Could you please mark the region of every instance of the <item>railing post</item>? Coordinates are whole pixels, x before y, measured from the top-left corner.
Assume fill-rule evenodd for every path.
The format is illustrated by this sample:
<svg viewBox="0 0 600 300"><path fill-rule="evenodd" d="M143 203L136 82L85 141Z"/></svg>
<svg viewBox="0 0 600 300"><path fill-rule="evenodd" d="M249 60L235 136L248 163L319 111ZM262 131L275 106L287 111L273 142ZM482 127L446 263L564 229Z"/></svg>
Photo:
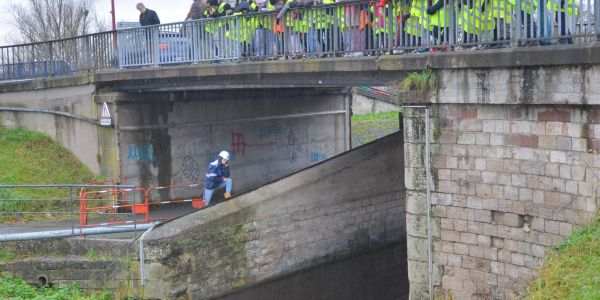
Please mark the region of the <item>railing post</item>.
<svg viewBox="0 0 600 300"><path fill-rule="evenodd" d="M522 28L523 20L522 21L523 13L521 8L522 2L524 0L516 0L516 4L515 9L517 21L515 26L515 30L514 39L513 41L515 46L513 47L518 47L519 45L519 41L521 38L521 32ZM507 5L508 0L505 0L505 7L509 7ZM511 22L511 27L513 23L514 22Z"/></svg>
<svg viewBox="0 0 600 300"><path fill-rule="evenodd" d="M596 37L596 41L600 41L600 0L594 0L594 32Z"/></svg>
<svg viewBox="0 0 600 300"><path fill-rule="evenodd" d="M70 187L69 190L69 206L70 210L71 228L72 232L71 236L75 236L74 228L75 229L73 214L74 210L73 193L73 187Z"/></svg>
<svg viewBox="0 0 600 300"><path fill-rule="evenodd" d="M152 48L152 57L154 66L159 66L160 63L159 58L159 41L160 33L159 35L160 28L156 26L155 26L151 28L152 32L152 38L151 42Z"/></svg>

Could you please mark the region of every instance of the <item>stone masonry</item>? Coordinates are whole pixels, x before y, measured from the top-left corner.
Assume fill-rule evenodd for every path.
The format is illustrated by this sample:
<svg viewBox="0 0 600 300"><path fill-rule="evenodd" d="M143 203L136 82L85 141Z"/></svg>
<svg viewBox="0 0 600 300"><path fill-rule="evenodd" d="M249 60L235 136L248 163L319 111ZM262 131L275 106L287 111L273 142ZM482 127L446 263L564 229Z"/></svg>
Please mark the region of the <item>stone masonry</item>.
<svg viewBox="0 0 600 300"><path fill-rule="evenodd" d="M591 89L566 87L563 102L570 105L556 103L558 96L518 89L516 95L502 94L495 98L484 98L481 86L475 86L476 94L464 89L456 99L448 95L455 87L449 78L442 74L438 94L431 97L430 118L432 185L433 286L435 296L456 299L512 299L522 295L542 264L549 247L558 244L575 229L585 224L595 215L598 206L597 190L600 177L600 107L581 103L596 103L599 95ZM407 188L407 231L409 276L411 287L411 300L428 298L427 204L424 156L424 109L408 109L405 113L405 177ZM549 69L545 70L545 80L541 81L539 76L528 77L526 69L520 80L528 81L532 89L541 84L551 87L553 79L566 86L569 80L566 76L551 77L552 73L563 73L565 69ZM488 85L488 91L503 85L519 85L518 81L503 81ZM574 78L582 74L574 71ZM584 80L581 86L591 83Z"/></svg>

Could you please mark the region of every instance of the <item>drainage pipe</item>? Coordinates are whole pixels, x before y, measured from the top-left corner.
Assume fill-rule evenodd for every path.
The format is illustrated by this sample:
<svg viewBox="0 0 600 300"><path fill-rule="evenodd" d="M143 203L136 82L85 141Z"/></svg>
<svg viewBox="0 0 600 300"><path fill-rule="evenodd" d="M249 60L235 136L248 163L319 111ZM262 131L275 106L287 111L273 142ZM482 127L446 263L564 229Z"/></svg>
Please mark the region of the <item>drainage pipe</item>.
<svg viewBox="0 0 600 300"><path fill-rule="evenodd" d="M0 234L0 242L11 241L45 239L56 238L73 237L73 229L66 229L64 230L59 230L36 232L17 233L7 234ZM161 222L153 222L155 223L143 224L123 225L117 226L103 227L83 228L78 230L80 235L85 235L106 234L137 231L148 230Z"/></svg>
<svg viewBox="0 0 600 300"><path fill-rule="evenodd" d="M433 273L432 250L432 238L431 217L432 213L431 196L431 187L432 183L431 180L430 151L429 128L429 108L426 106L412 106L403 106L403 108L424 109L425 113L425 150L424 157L426 173L426 188L427 210L427 229L428 251L428 283L429 299L432 300L433 298Z"/></svg>
<svg viewBox="0 0 600 300"><path fill-rule="evenodd" d="M142 287L145 283L144 264L144 260L145 258L143 248L143 241L145 236L153 229L155 224L154 224L143 233L139 240L139 249L140 265L141 283Z"/></svg>

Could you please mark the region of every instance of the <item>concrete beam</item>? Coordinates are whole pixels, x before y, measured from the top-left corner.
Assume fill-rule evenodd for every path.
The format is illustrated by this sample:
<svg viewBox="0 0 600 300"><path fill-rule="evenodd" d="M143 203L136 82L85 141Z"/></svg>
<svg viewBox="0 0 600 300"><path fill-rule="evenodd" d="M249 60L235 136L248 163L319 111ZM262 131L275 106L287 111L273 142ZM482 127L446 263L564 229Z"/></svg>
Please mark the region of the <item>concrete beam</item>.
<svg viewBox="0 0 600 300"><path fill-rule="evenodd" d="M600 62L600 43L582 45L559 45L555 46L500 49L493 49L482 51L461 51L442 53L412 54L396 56L388 55L377 57L337 58L306 60L272 61L190 65L154 68L115 70L96 73L95 79L99 87L117 91L165 91L269 88L313 87L317 86L332 87L366 85L382 85L401 78L408 71L431 69L500 68L514 68L530 66L592 65Z"/></svg>

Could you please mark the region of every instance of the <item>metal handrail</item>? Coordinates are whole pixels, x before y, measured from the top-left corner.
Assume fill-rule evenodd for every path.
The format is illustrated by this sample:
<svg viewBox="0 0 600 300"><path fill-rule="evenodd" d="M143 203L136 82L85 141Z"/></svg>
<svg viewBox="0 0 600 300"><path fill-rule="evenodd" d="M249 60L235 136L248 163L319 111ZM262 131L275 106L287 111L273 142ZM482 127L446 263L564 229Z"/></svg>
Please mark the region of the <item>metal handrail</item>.
<svg viewBox="0 0 600 300"><path fill-rule="evenodd" d="M597 41L600 0L439 0L442 5L438 11L433 11L427 0L381 0L376 2L350 1L327 5L293 8L284 7L285 13L269 11L118 30L47 42L0 47L0 80L20 79L69 75L81 71L94 71L105 68L121 68L210 62L294 58L317 58L325 56L347 56L380 55L398 52L414 51L419 52L456 50L468 48L479 49L499 47L513 47L562 43L588 43Z"/></svg>

